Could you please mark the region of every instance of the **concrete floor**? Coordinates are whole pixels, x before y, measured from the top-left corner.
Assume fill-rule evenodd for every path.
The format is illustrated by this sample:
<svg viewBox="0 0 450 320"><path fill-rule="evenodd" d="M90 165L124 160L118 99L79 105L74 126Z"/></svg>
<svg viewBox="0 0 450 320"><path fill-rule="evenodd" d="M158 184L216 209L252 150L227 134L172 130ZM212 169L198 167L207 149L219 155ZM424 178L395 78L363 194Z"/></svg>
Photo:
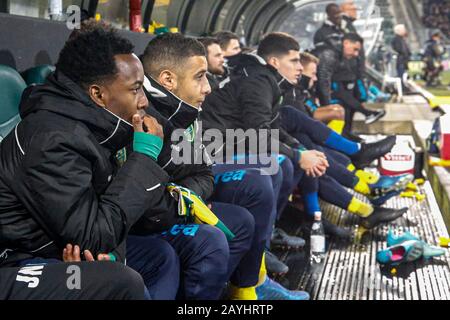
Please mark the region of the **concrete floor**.
<svg viewBox="0 0 450 320"><path fill-rule="evenodd" d="M366 125L363 120L364 116L359 113L355 115L354 131L359 133L368 134L376 134L380 133L387 134L413 134L413 125L412 121L417 120L425 120L430 122L441 115L439 111L433 111L426 102L422 96L404 96L404 103L390 103L383 106L381 105L368 105L368 108L376 109L384 107L387 113L386 116L376 123L370 125Z"/></svg>

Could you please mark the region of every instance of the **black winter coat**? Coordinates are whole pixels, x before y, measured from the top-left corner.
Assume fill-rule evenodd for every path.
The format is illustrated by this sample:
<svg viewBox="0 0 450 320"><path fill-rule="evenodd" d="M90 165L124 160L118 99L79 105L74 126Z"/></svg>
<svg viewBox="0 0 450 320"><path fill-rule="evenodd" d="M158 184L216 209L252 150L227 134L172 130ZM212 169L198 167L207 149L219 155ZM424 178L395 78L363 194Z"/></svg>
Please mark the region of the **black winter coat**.
<svg viewBox="0 0 450 320"><path fill-rule="evenodd" d="M147 113L155 117L164 128L164 146L158 158L158 162L170 176L170 181L187 188L193 191L203 199L206 200L213 194L214 178L211 168L211 164L208 160L208 155L203 154L204 150L201 145L197 146L194 142L194 137L200 134L198 125L199 109L188 104L164 88L156 81L149 76L146 76L144 87L146 95L151 105L147 110ZM191 156L188 163L175 163L172 154L173 150L180 146L180 141L172 141L172 134L176 129L184 131L183 138L186 141L193 141L189 144Z"/></svg>
<svg viewBox="0 0 450 320"><path fill-rule="evenodd" d="M331 104L332 83L335 82L354 83L358 78L351 60L345 59L342 54L342 45L340 41L336 42L328 41L327 43L317 46L312 53L313 54L320 59L317 72L318 81L317 84L317 95L322 106L325 106Z"/></svg>
<svg viewBox="0 0 450 320"><path fill-rule="evenodd" d="M203 129L218 129L225 135L226 129L241 129L245 130L252 129L279 129L279 135L278 140L269 135L268 146L274 143L279 145L279 152L298 162L299 156L297 149L302 147L298 140L290 136L281 128L278 110L282 99L280 84L286 80L272 67L266 64L262 58L252 54L240 54L229 61L233 73L230 76L230 81L222 88L214 90L205 100L201 117Z"/></svg>
<svg viewBox="0 0 450 320"><path fill-rule="evenodd" d="M366 56L365 52L364 45L362 45L362 49L360 50L360 54L358 59L354 59L351 63L353 64L358 79L363 79L365 75L366 67ZM347 16L343 15L342 25L342 29L344 33L344 34L351 33L356 33L357 35L357 31L353 24L354 20L353 20Z"/></svg>
<svg viewBox="0 0 450 320"><path fill-rule="evenodd" d="M313 41L316 46L327 42L329 38L342 38L344 34L341 28L335 25L329 21L326 21L315 33Z"/></svg>
<svg viewBox="0 0 450 320"><path fill-rule="evenodd" d="M392 42L392 46L393 50L397 53L398 57L397 60L397 64L398 66L403 65L407 67L411 57L411 52L405 38L398 35L396 35Z"/></svg>
<svg viewBox="0 0 450 320"><path fill-rule="evenodd" d="M313 117L315 109L317 106L313 104L314 109L312 109L308 102L313 102L315 99L311 94L309 90L307 89L309 85L309 80L310 78L303 75L297 85L293 85L286 82L281 86L283 97L283 101L285 105L291 106L295 108L299 111L309 116Z"/></svg>
<svg viewBox="0 0 450 320"><path fill-rule="evenodd" d="M63 249L67 243L78 244L82 250L89 249L93 254L115 252L120 261L125 256L124 243L130 229L136 222L143 219L157 230L163 229L176 222L176 202L165 190L165 183L170 180L165 171L148 156L138 153L131 153L121 169L116 164L116 152L131 143L133 131L130 125L106 110L97 106L76 84L59 72L49 77L47 84L28 88L21 99L20 114L23 120L0 144L0 256L0 265L12 265L17 261L38 256L45 258L61 258Z"/></svg>

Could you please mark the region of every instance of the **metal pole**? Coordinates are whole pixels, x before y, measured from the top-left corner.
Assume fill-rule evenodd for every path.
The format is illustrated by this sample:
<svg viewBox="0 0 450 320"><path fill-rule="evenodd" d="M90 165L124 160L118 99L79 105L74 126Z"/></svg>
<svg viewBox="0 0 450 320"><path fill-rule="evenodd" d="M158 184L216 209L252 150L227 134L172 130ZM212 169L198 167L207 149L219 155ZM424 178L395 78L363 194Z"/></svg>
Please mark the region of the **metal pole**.
<svg viewBox="0 0 450 320"><path fill-rule="evenodd" d="M2 0L4 1L0 1L0 12L7 13L9 13L9 0Z"/></svg>
<svg viewBox="0 0 450 320"><path fill-rule="evenodd" d="M63 20L63 7L62 0L49 0L49 15L51 20L55 20L59 21Z"/></svg>
<svg viewBox="0 0 450 320"><path fill-rule="evenodd" d="M155 0L148 0L146 5L144 9L143 7L144 12L143 17L143 26L146 31L147 31L151 21L151 18L155 2Z"/></svg>
<svg viewBox="0 0 450 320"><path fill-rule="evenodd" d="M92 18L93 16L94 18L97 11L98 3L100 1L96 0L89 0L88 3L88 16Z"/></svg>

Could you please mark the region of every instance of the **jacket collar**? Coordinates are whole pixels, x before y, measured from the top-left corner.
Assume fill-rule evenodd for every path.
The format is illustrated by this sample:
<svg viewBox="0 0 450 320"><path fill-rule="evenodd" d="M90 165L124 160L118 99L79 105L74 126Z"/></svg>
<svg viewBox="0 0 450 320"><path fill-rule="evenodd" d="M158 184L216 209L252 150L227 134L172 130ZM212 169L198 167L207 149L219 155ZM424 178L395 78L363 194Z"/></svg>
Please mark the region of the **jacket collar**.
<svg viewBox="0 0 450 320"><path fill-rule="evenodd" d="M259 65L264 67L268 69L274 76L276 79L278 86L280 86L285 82L289 83L289 81L282 76L278 71L278 70L266 62L262 57L258 55L254 52L250 53L248 53L242 54L249 58L249 61L253 61L253 64Z"/></svg>
<svg viewBox="0 0 450 320"><path fill-rule="evenodd" d="M348 23L352 23L356 21L357 19L352 18L346 14L342 14L342 20L347 22Z"/></svg>
<svg viewBox="0 0 450 320"><path fill-rule="evenodd" d="M328 19L324 21L324 24L331 27L338 29L338 26L336 25Z"/></svg>
<svg viewBox="0 0 450 320"><path fill-rule="evenodd" d="M146 75L144 82L144 89L149 100L156 110L176 128L183 128L185 129L192 125L198 117L201 108L197 108L184 101L171 92L166 89L150 76Z"/></svg>

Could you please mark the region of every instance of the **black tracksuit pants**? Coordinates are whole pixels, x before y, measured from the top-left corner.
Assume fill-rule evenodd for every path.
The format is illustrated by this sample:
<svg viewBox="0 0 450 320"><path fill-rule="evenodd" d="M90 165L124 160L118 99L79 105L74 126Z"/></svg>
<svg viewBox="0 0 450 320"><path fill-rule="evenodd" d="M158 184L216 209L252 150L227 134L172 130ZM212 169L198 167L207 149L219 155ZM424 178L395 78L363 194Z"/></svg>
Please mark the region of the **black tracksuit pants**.
<svg viewBox="0 0 450 320"><path fill-rule="evenodd" d="M110 262L91 262L63 263L55 260L48 264L42 263L29 266L6 268L0 268L0 300L105 300L144 299L144 282L139 273L120 263Z"/></svg>
<svg viewBox="0 0 450 320"><path fill-rule="evenodd" d="M333 82L332 89L332 96L334 100L331 102L341 104L345 110L345 121L344 132L350 133L352 130L353 119L356 112L359 112L366 116L373 114L375 112L365 108L355 95L355 91L354 88L348 89L344 83L337 82Z"/></svg>

